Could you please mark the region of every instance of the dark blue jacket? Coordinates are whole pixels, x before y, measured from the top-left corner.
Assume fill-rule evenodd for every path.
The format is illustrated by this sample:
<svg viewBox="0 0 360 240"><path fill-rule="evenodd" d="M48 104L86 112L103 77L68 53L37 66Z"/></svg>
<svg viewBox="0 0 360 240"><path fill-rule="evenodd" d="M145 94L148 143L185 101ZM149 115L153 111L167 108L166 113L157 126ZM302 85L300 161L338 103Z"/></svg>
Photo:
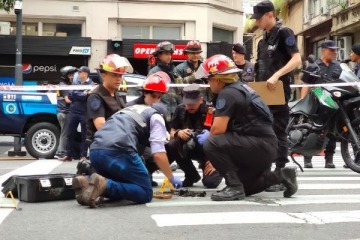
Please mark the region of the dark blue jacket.
<svg viewBox="0 0 360 240"><path fill-rule="evenodd" d="M86 103L88 94L84 93L84 90L72 90L74 91L70 91L68 97L71 101L70 110L71 113L81 114L85 114L86 113L87 105ZM80 83L80 85L92 85L94 84L92 80L90 79L89 79L83 83Z"/></svg>

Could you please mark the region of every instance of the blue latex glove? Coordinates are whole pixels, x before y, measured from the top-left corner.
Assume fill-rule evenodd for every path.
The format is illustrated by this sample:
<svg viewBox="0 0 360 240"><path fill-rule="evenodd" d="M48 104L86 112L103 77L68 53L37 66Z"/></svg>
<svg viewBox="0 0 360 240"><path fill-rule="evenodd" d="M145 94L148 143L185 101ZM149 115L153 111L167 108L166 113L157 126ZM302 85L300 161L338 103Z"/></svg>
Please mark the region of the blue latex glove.
<svg viewBox="0 0 360 240"><path fill-rule="evenodd" d="M175 176L173 176L171 180L170 178L170 181L175 188L181 188L182 186L182 182L179 177Z"/></svg>
<svg viewBox="0 0 360 240"><path fill-rule="evenodd" d="M207 130L205 129L200 133L202 134L197 135L197 139L199 144L202 145L203 145L205 141L208 137L210 134L211 133Z"/></svg>

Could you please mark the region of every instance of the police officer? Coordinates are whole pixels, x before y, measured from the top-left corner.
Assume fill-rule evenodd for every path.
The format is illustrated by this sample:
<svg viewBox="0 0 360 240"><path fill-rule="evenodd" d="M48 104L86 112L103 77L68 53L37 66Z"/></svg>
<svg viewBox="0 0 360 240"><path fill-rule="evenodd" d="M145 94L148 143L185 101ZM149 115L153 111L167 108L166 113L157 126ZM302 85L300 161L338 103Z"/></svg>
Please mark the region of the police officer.
<svg viewBox="0 0 360 240"><path fill-rule="evenodd" d="M163 95L168 91L167 86L170 82L170 76L164 72L160 71L150 75L146 78L140 91L142 92L142 96L126 104L127 107L132 106L137 104L141 104L149 106L160 101ZM149 178L150 176L152 186L158 186L157 182L153 181L152 176L153 173L158 170L157 166L154 162L150 153L149 148L146 148L142 157L145 159L145 165L149 173Z"/></svg>
<svg viewBox="0 0 360 240"><path fill-rule="evenodd" d="M167 157L164 145L166 138L166 129L164 120L161 115L166 113L166 107L160 103L156 103L151 106L141 105L135 105L121 110L108 119L102 128L95 133L94 141L91 146L90 151L90 160L97 173L92 174L90 179L86 179L77 177L73 178L73 188L78 195L79 203L92 207L98 207L98 197L105 197L115 200L127 200L139 203L146 203L152 201L153 193L151 183L145 166L141 157L143 149L147 146L151 147L151 152L156 163L160 169L175 187L181 187L182 183L180 179L172 174Z"/></svg>
<svg viewBox="0 0 360 240"><path fill-rule="evenodd" d="M87 157L86 131L86 102L89 90L74 90L70 91L68 97L71 101L70 111L67 122L68 126L67 141L68 141L66 155L65 157L58 159L64 161L72 161L72 159L77 157L78 153L75 147L75 143L77 132L78 125L80 124L81 128L80 156L81 160L85 160ZM89 78L90 70L87 66L83 66L78 69L78 85L94 85L93 81Z"/></svg>
<svg viewBox="0 0 360 240"><path fill-rule="evenodd" d="M61 131L58 148L54 158L58 159L66 157L67 139L67 117L70 110L70 104L71 102L69 98L68 99L69 90L61 90L57 92L57 105L58 109L57 118L60 125ZM62 81L58 84L61 86L71 85L73 81L74 77L74 73L77 72L77 68L72 66L66 66L62 68L61 67L60 72Z"/></svg>
<svg viewBox="0 0 360 240"><path fill-rule="evenodd" d="M245 60L246 49L242 44L238 43L232 45L232 56L235 63L238 68L242 70L239 74L238 74L240 78L246 82L253 82L254 80L254 64L249 62L250 61Z"/></svg>
<svg viewBox="0 0 360 240"><path fill-rule="evenodd" d="M277 157L277 138L272 127L272 115L269 109L255 92L244 83L240 82L237 74L240 70L231 59L224 55L214 55L205 61L196 73L197 77L207 77L210 85L211 91L217 94L216 107L214 118L210 131L206 131L197 136L199 144L203 144L205 154L207 158L225 179L226 187L219 192L212 194L211 199L215 201L243 200L246 196L258 193L265 190L269 186L280 183L285 185L284 197L291 197L297 190L296 168L283 168L278 171L271 172L271 167L272 161Z"/></svg>
<svg viewBox="0 0 360 240"><path fill-rule="evenodd" d="M133 68L127 59L116 54L111 54L106 56L105 56L100 64L99 71L101 76L102 82L99 86L92 90L88 97L87 102L87 143L89 147L92 142L94 134L98 130L104 125L106 120L116 112L125 107L125 102L118 90L121 84L123 83L122 78L124 74L133 72Z"/></svg>
<svg viewBox="0 0 360 240"><path fill-rule="evenodd" d="M251 17L252 19L256 19L256 23L259 28L264 30L263 38L258 42L257 59L255 66L255 81L266 81L267 87L270 89L274 89L279 80L283 82L285 97L285 105L270 106L270 110L272 113L274 118L273 127L278 140L278 150L277 157L275 160L276 166L276 170L283 168L288 161L288 142L286 129L289 119L289 109L287 104L290 97L290 84L293 80L294 76L292 71L299 65L301 64L301 58L293 31L289 28L282 26L280 20L276 18L272 2L266 0L259 3L253 7L254 13ZM278 191L283 188L280 186L275 186L267 190L272 191Z"/></svg>
<svg viewBox="0 0 360 240"><path fill-rule="evenodd" d="M193 40L188 42L183 52L187 57L187 60L180 64L176 66L175 70L178 74L179 76L177 84L178 83L194 83L196 79L195 78L195 73L196 71L199 67L202 62L200 61L202 51L201 44L199 41Z"/></svg>
<svg viewBox="0 0 360 240"><path fill-rule="evenodd" d="M222 178L219 173L212 165L211 162L206 160L202 145L198 143L196 138L197 134L201 134L206 127L204 126L208 110L208 108L201 95L200 85L196 84L191 84L183 88L183 104L178 105L175 111L171 124L171 129L170 133L171 139L169 143L169 152L175 153L174 154L176 161L185 174L185 178L183 182L183 187L190 187L201 179L201 178L191 159L198 160L203 173L202 181L204 186L210 188L216 188L221 182Z"/></svg>
<svg viewBox="0 0 360 240"><path fill-rule="evenodd" d="M156 60L156 65L149 71L148 76L159 71L162 71L168 74L171 80L171 83L175 83L175 79L179 77L177 73L174 65L172 61L172 55L175 49L173 43L166 41L158 43L153 54ZM172 114L173 114L177 105L181 102L181 98L179 96L179 91L174 88L170 88L167 94L164 94L161 101L167 106L168 112L166 118L167 125L171 120Z"/></svg>
<svg viewBox="0 0 360 240"><path fill-rule="evenodd" d="M332 79L337 80L342 72L342 69L339 62L336 61L336 52L338 48L335 42L331 40L325 40L321 45L321 54L320 58L315 61L315 64L311 64L305 69L311 72L318 71L318 68L320 68L320 74L325 74ZM333 163L333 156L335 152L336 146L336 139L333 135L329 134L328 136L329 140L326 147L325 152L325 168L335 168L335 165ZM304 74L302 78L303 82L311 84L318 83L326 83L321 79L312 77L308 74ZM304 168L312 168L312 156L304 156ZM307 94L309 90L309 87L303 87L301 90L301 98L304 98Z"/></svg>

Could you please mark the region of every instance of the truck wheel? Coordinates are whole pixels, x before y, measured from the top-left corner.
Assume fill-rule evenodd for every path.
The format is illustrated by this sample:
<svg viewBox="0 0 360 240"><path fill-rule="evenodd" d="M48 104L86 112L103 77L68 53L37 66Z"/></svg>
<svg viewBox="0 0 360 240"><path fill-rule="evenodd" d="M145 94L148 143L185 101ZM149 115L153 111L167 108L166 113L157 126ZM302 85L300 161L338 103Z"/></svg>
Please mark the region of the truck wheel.
<svg viewBox="0 0 360 240"><path fill-rule="evenodd" d="M41 123L37 123L30 127L26 134L25 141L25 145L26 149L31 156L35 158L45 158L49 159L53 158L56 152L59 142L60 130L52 123L43 122Z"/></svg>

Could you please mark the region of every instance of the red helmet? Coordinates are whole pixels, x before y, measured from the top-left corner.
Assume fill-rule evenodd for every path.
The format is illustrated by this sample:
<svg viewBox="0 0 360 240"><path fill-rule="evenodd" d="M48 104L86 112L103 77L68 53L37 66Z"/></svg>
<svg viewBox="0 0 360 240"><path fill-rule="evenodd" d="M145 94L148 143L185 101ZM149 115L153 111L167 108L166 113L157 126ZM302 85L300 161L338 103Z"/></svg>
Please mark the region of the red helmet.
<svg viewBox="0 0 360 240"><path fill-rule="evenodd" d="M120 55L115 54L112 54L105 56L101 63L100 64L100 70L117 74L120 74L133 73L133 68L127 59L127 58L119 56Z"/></svg>
<svg viewBox="0 0 360 240"><path fill-rule="evenodd" d="M172 43L168 41L166 41L158 43L156 47L155 52L153 52L153 54L155 57L159 54L163 52L171 52L169 53L173 54L175 49L174 47L174 43L173 45Z"/></svg>
<svg viewBox="0 0 360 240"><path fill-rule="evenodd" d="M241 71L230 58L224 55L220 54L211 57L204 61L196 72L195 74L195 78L197 79L206 78L210 76L211 75L223 75L227 74L234 73Z"/></svg>
<svg viewBox="0 0 360 240"><path fill-rule="evenodd" d="M158 92L163 93L167 93L168 89L168 86L167 86L171 81L171 80L168 74L162 71L158 71L160 72L157 72L148 76L144 81L142 89L144 90Z"/></svg>
<svg viewBox="0 0 360 240"><path fill-rule="evenodd" d="M189 41L183 51L185 53L183 54L192 53L201 53L202 51L200 42L195 40L191 40L193 41Z"/></svg>

